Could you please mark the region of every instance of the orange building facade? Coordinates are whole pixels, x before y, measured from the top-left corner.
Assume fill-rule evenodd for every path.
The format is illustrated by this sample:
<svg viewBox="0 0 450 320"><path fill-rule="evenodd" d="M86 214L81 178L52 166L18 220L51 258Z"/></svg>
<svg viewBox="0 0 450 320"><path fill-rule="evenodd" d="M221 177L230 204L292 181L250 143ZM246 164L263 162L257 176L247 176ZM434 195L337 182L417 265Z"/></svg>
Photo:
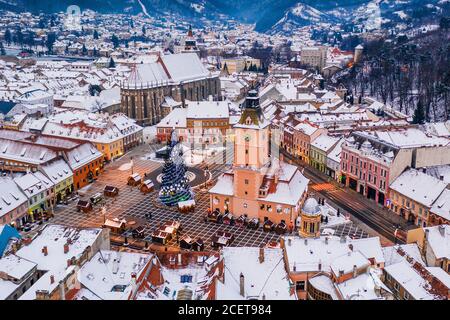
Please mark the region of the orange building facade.
<svg viewBox="0 0 450 320"><path fill-rule="evenodd" d="M215 210L226 213L230 212L235 216L245 215L249 218L258 218L261 222L269 220L275 223L283 222L293 226L307 193L308 180L301 173L297 167L279 161L269 150L270 143L269 121L265 119L260 108L257 93L254 91L249 93L240 121L234 126L235 133L234 148L234 161L232 170L220 176L215 186L210 189L210 210Z"/></svg>

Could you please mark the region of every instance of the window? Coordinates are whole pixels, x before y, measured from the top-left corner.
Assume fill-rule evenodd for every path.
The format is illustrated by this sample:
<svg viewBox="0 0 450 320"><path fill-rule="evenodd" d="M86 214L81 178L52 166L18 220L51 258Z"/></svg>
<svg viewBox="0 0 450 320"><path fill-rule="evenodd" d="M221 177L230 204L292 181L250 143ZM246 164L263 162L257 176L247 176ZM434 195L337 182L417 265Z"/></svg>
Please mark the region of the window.
<svg viewBox="0 0 450 320"><path fill-rule="evenodd" d="M397 291L401 290L400 289L400 287L398 283L396 281L394 284L394 289Z"/></svg>
<svg viewBox="0 0 450 320"><path fill-rule="evenodd" d="M410 296L408 292L406 291L404 291L404 298L405 300L409 300Z"/></svg>
<svg viewBox="0 0 450 320"><path fill-rule="evenodd" d="M247 203L244 203L243 206L245 208L249 207L248 206Z"/></svg>
<svg viewBox="0 0 450 320"><path fill-rule="evenodd" d="M247 179L245 179L244 182L247 186L249 184L249 180Z"/></svg>
<svg viewBox="0 0 450 320"><path fill-rule="evenodd" d="M296 284L296 290L299 291L304 291L305 289L305 281L297 281Z"/></svg>

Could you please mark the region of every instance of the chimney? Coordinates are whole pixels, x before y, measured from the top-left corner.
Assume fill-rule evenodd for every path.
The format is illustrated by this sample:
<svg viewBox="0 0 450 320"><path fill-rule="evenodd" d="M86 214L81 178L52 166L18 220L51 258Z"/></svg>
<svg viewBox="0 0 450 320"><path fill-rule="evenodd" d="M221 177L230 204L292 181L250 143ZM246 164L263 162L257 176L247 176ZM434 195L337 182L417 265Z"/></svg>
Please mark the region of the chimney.
<svg viewBox="0 0 450 320"><path fill-rule="evenodd" d="M304 240L304 244L307 245L308 244L308 240L306 237Z"/></svg>
<svg viewBox="0 0 450 320"><path fill-rule="evenodd" d="M427 168L425 167L423 167L422 170L423 173L426 173L427 172Z"/></svg>
<svg viewBox="0 0 450 320"><path fill-rule="evenodd" d="M288 238L288 246L291 246L292 242L292 239L290 238Z"/></svg>
<svg viewBox="0 0 450 320"><path fill-rule="evenodd" d="M244 280L245 281L244 275L243 275L241 271L240 278L240 295L243 297L245 297Z"/></svg>
<svg viewBox="0 0 450 320"><path fill-rule="evenodd" d="M440 181L443 181L444 180L444 176L442 175L440 175Z"/></svg>
<svg viewBox="0 0 450 320"><path fill-rule="evenodd" d="M353 244L349 244L348 246L351 251L353 251Z"/></svg>
<svg viewBox="0 0 450 320"><path fill-rule="evenodd" d="M325 237L325 244L328 244L329 240L328 241L328 237Z"/></svg>
<svg viewBox="0 0 450 320"><path fill-rule="evenodd" d="M340 239L340 243L346 243L346 238L343 234Z"/></svg>
<svg viewBox="0 0 450 320"><path fill-rule="evenodd" d="M262 245L259 249L259 262L262 263L264 262L264 248Z"/></svg>
<svg viewBox="0 0 450 320"><path fill-rule="evenodd" d="M294 261L293 268L293 272L296 272L296 264Z"/></svg>
<svg viewBox="0 0 450 320"><path fill-rule="evenodd" d="M318 265L318 270L321 271L322 269L322 264L320 259Z"/></svg>
<svg viewBox="0 0 450 320"><path fill-rule="evenodd" d="M265 293L263 293L262 298L262 300L266 300L266 296Z"/></svg>
<svg viewBox="0 0 450 320"><path fill-rule="evenodd" d="M55 282L54 275L50 275L50 284L53 284Z"/></svg>
<svg viewBox="0 0 450 320"><path fill-rule="evenodd" d="M357 276L357 266L355 265L353 265L353 278L356 278Z"/></svg>
<svg viewBox="0 0 450 320"><path fill-rule="evenodd" d="M67 254L69 251L69 245L70 244L66 243L64 245L64 254Z"/></svg>
<svg viewBox="0 0 450 320"><path fill-rule="evenodd" d="M49 255L48 254L48 250L47 246L45 246L42 248L42 252L44 255L45 256Z"/></svg>
<svg viewBox="0 0 450 320"><path fill-rule="evenodd" d="M60 281L59 285L60 295L60 300L66 300L65 290L64 285L64 281Z"/></svg>
<svg viewBox="0 0 450 320"><path fill-rule="evenodd" d="M182 257L181 253L178 253L178 265L182 265Z"/></svg>
<svg viewBox="0 0 450 320"><path fill-rule="evenodd" d="M70 267L72 263L71 264L71 259L67 259L67 267Z"/></svg>

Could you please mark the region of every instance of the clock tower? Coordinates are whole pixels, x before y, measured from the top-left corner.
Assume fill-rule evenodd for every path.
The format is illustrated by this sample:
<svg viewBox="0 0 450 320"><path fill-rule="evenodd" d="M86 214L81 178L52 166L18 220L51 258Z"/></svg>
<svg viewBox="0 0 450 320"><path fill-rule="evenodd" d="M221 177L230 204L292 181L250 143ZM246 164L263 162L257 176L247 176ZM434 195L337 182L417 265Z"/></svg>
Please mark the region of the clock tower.
<svg viewBox="0 0 450 320"><path fill-rule="evenodd" d="M264 116L260 107L257 91L251 90L248 95L245 102L240 120L235 126L234 159L233 167L234 175L234 193L235 197L234 204L235 209L239 207L239 213L247 214L250 217L255 216L256 218L259 209L258 204L259 190L263 182L263 179L270 162L269 151L269 127L270 123Z"/></svg>

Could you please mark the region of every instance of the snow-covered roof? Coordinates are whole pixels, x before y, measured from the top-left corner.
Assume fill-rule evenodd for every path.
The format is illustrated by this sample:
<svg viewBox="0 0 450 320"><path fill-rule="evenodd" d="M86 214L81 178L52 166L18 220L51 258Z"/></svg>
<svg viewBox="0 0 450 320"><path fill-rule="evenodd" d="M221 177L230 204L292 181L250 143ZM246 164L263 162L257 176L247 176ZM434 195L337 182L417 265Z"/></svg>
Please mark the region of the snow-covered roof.
<svg viewBox="0 0 450 320"><path fill-rule="evenodd" d="M313 277L309 279L309 284L311 285L318 290L330 295L333 300L339 300L339 296L337 295L335 287L333 282L329 276L325 275L319 275Z"/></svg>
<svg viewBox="0 0 450 320"><path fill-rule="evenodd" d="M450 190L446 188L442 193L437 199L432 206L429 211L447 220L448 221L450 221Z"/></svg>
<svg viewBox="0 0 450 320"><path fill-rule="evenodd" d="M45 163L57 157L56 152L45 147L36 145L23 143L19 141L8 140L0 138L0 157L4 159L37 165Z"/></svg>
<svg viewBox="0 0 450 320"><path fill-rule="evenodd" d="M376 263L384 263L385 261L383 254L381 243L379 237L368 237L370 238L352 239L349 240L353 247L353 250L361 252L364 257L368 259L374 259Z"/></svg>
<svg viewBox="0 0 450 320"><path fill-rule="evenodd" d="M184 53L178 54L166 55L162 56L162 60L169 74L171 79L176 82L180 82L191 81L199 78L206 77L210 75L209 71L204 66L196 53Z"/></svg>
<svg viewBox="0 0 450 320"><path fill-rule="evenodd" d="M0 217L2 217L6 214L13 211L21 205L27 202L27 198L26 196L12 179L0 179ZM0 233L1 235L1 228Z"/></svg>
<svg viewBox="0 0 450 320"><path fill-rule="evenodd" d="M69 164L73 171L74 171L93 161L97 159L101 159L103 157L102 153L91 144L86 142L71 150L66 153Z"/></svg>
<svg viewBox="0 0 450 320"><path fill-rule="evenodd" d="M400 262L386 267L385 266L385 271L396 281L416 300L434 300L441 299L443 298L430 292L431 286L430 282L425 279L411 264L404 260ZM446 294L449 292L447 290Z"/></svg>
<svg viewBox="0 0 450 320"><path fill-rule="evenodd" d="M231 196L234 194L234 190L233 175L231 174L224 174L220 176L219 176L216 183L209 191L209 193L214 194L226 195Z"/></svg>
<svg viewBox="0 0 450 320"><path fill-rule="evenodd" d="M370 263L367 258L358 251L348 251L347 254L342 255L333 259L330 265L331 270L337 278L340 274L340 272L347 274L352 272L355 265L358 270L362 268L367 267L371 264Z"/></svg>
<svg viewBox="0 0 450 320"><path fill-rule="evenodd" d="M158 128L162 127L163 128L186 128L187 124L186 120L187 110L188 109L182 108L174 108L170 113L159 122L156 126Z"/></svg>
<svg viewBox="0 0 450 320"><path fill-rule="evenodd" d="M229 106L230 102L226 101L197 101L195 102L187 102L187 110L186 117L189 119L211 119L224 118L229 119Z"/></svg>
<svg viewBox="0 0 450 320"><path fill-rule="evenodd" d="M388 130L382 130L366 132L358 132L369 137L371 137L398 147L401 148L426 147L429 146L448 146L450 142L448 139L443 138L428 134L416 128L409 128L401 130L396 131Z"/></svg>
<svg viewBox="0 0 450 320"><path fill-rule="evenodd" d="M309 179L308 179L297 169L290 180L284 181L280 179L276 185L276 190L273 192L269 192L265 198L261 198L258 200L269 202L289 205L296 206L306 191L309 183Z"/></svg>
<svg viewBox="0 0 450 320"><path fill-rule="evenodd" d="M28 173L20 177L14 178L15 183L16 183L25 195L29 198L31 198L36 195L46 191L53 187L54 183L50 181L51 180L39 171L34 173Z"/></svg>
<svg viewBox="0 0 450 320"><path fill-rule="evenodd" d="M284 267L283 253L282 249L278 249L264 248L264 260L261 264L259 260L259 248L251 247L225 247L222 252L224 260L225 283L217 281L216 298L219 300L240 300L248 298L262 299L264 294L266 300L291 300L296 299L295 295L291 295L290 288L289 279ZM242 272L244 279L244 298L240 294L240 276Z"/></svg>
<svg viewBox="0 0 450 320"><path fill-rule="evenodd" d="M146 254L105 250L100 250L92 259L84 264L78 275L79 280L82 285L98 297L105 300L113 300L128 299L132 289L132 274L135 273L138 279L144 269L150 262L152 255ZM113 290L113 288L117 288L123 286L120 290Z"/></svg>
<svg viewBox="0 0 450 320"><path fill-rule="evenodd" d="M62 159L58 159L58 160L48 163L42 166L41 169L44 173L55 185L73 176L72 170L66 162Z"/></svg>
<svg viewBox="0 0 450 320"><path fill-rule="evenodd" d="M16 252L17 256L37 264L37 269L47 272L19 298L22 300L31 300L36 299L36 290L47 290L51 292L67 274L71 268L67 266L67 260L73 257L78 259L88 247L92 247L94 243L101 234L101 229L97 228L87 229L80 229L51 224L46 226L41 232L31 243L23 247ZM71 238L68 253L64 253L64 246ZM47 247L47 255L43 255L43 247ZM50 277L53 276L55 281L51 284Z"/></svg>
<svg viewBox="0 0 450 320"><path fill-rule="evenodd" d="M440 225L442 226L437 226L425 228L423 229L428 230L428 237L427 241L433 252L436 258L439 259L443 258L450 259L450 225Z"/></svg>
<svg viewBox="0 0 450 320"><path fill-rule="evenodd" d="M343 298L347 300L378 300L383 298L378 296L375 290L376 284L386 290L390 291L381 281L378 274L375 272L366 272L368 273L363 273L344 282L337 285L339 291Z"/></svg>
<svg viewBox="0 0 450 320"><path fill-rule="evenodd" d="M335 146L339 139L334 137L332 137L326 134L322 134L314 140L311 144L311 146L316 148L327 153Z"/></svg>
<svg viewBox="0 0 450 320"><path fill-rule="evenodd" d="M405 255L407 255L415 260L415 261L420 263L425 266L425 262L422 259L422 255L420 250L416 243L410 243L412 244L399 245L384 247L382 249L383 254L385 262L385 267L405 260Z"/></svg>
<svg viewBox="0 0 450 320"><path fill-rule="evenodd" d="M36 267L36 264L26 259L21 258L13 254L5 256L0 259L0 271L15 279L19 281L23 279L23 277L29 273L32 269Z"/></svg>
<svg viewBox="0 0 450 320"><path fill-rule="evenodd" d="M392 182L389 188L407 197L412 200L431 208L432 205L447 187L447 184L435 178L415 169L410 169L404 172Z"/></svg>
<svg viewBox="0 0 450 320"><path fill-rule="evenodd" d="M314 239L304 239L297 237L285 237L285 248L289 265L288 265L290 272L305 272L320 271L319 264L320 262L322 271L331 271L331 263L337 258L341 256L346 255L351 251L348 246L349 242L341 242L340 238L331 235L326 242L326 237L322 237Z"/></svg>

